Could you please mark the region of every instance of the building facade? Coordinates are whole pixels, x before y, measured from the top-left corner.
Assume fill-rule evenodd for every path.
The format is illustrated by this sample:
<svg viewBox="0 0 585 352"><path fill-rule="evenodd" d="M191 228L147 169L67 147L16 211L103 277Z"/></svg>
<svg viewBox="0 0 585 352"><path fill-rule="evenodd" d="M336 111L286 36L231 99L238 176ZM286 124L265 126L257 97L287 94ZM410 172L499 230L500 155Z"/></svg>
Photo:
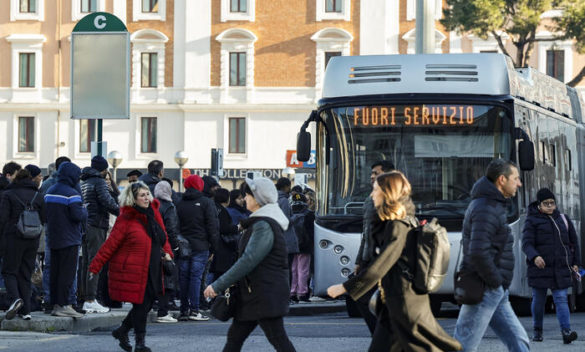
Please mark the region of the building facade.
<svg viewBox="0 0 585 352"><path fill-rule="evenodd" d="M23 164L33 163L45 167L58 156L66 155L81 166L89 166L96 125L95 120L72 120L69 115L71 31L77 22L90 12L101 11L112 13L125 23L131 35L131 118L127 120L104 120L102 137L107 143L107 151L119 151L123 158L118 175L119 179L129 169L145 169L150 160L161 159L173 178L178 179L178 167L173 158L177 151L186 151L190 159L184 167L206 173L211 163L211 148L223 148L227 179L241 179L246 170L262 170L266 176L277 178L285 166L287 150L295 149L298 129L319 101L325 67L330 58L340 55L405 54L414 52L416 0L200 0L6 0L0 2L0 129L5 137L0 143L0 163L13 160ZM583 57L577 55L572 42L539 42L531 62L534 67L567 82L585 63ZM448 33L436 22L436 53L483 52L499 51L496 41ZM436 20L441 17L442 0L437 0ZM538 35L540 39L553 38L544 28Z"/></svg>

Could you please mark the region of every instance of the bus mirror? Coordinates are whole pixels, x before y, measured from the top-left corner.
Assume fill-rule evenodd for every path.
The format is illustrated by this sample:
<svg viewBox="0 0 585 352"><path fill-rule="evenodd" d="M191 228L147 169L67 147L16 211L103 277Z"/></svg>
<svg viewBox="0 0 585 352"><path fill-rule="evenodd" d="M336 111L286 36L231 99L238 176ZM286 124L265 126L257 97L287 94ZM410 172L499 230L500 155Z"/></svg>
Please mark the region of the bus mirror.
<svg viewBox="0 0 585 352"><path fill-rule="evenodd" d="M298 132L297 139L297 160L304 162L310 160L311 144L311 136L309 132L308 133L303 127L299 133Z"/></svg>
<svg viewBox="0 0 585 352"><path fill-rule="evenodd" d="M535 158L534 151L534 146L533 142L526 140L522 140L524 141L519 142L519 166L522 171L530 171L534 169Z"/></svg>

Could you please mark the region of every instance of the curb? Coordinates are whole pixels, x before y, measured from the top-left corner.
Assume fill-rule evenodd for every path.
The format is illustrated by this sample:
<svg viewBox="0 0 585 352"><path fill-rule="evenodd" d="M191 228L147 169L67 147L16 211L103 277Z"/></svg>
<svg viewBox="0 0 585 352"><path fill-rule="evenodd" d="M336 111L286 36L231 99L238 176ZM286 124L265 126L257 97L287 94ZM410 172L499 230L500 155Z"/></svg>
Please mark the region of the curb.
<svg viewBox="0 0 585 352"><path fill-rule="evenodd" d="M2 315L0 323L0 330L7 331L53 332L61 331L80 332L90 332L96 329L101 328L119 325L127 314L128 310L122 309L117 309L107 313L91 314L87 314L82 318L77 319L73 318L60 317L56 317L40 312L31 312L32 319L27 321L20 319L18 316L11 320L6 320Z"/></svg>

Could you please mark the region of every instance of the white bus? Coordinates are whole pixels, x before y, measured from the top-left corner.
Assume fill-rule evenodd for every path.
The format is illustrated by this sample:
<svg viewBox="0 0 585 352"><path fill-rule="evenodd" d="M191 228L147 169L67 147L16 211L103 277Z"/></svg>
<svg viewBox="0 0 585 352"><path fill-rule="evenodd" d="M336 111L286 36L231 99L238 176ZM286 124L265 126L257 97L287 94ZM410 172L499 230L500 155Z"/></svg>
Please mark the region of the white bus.
<svg viewBox="0 0 585 352"><path fill-rule="evenodd" d="M345 280L354 268L362 230L363 202L370 192L370 167L375 161L387 159L406 175L412 184L416 215L420 219L436 218L447 228L452 248L448 277L440 290L430 297L435 312L442 301L453 300L453 274L459 250L463 217L470 200L470 190L475 181L482 176L488 163L495 158L511 159L519 164L524 185L509 203L508 220L515 239L514 253L516 258L514 277L510 290L512 301L516 308L528 313L531 292L527 284L525 257L521 249L521 231L529 203L535 199L537 189L548 186L556 195L560 209L574 220L583 249L581 219L585 219L585 193L582 189L585 185L585 136L582 115L583 102L576 91L557 80L531 69L515 69L510 59L500 54L433 54L427 55L348 56L332 58L327 67L322 95L318 108L303 125L299 134L297 152L300 160L308 157L312 139L306 129L309 123L316 122L317 179L316 184L318 206L315 225L314 294L325 296L327 287ZM584 295L577 295L577 305L584 306Z"/></svg>

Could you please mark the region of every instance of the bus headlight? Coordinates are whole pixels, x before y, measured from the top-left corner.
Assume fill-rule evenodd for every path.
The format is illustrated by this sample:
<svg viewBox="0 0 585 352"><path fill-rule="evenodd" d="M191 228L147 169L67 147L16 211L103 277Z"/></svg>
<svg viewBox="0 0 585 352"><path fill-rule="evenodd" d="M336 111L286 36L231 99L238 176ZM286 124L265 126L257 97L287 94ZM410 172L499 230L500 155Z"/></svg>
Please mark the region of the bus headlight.
<svg viewBox="0 0 585 352"><path fill-rule="evenodd" d="M342 256L340 259L340 263L343 265L345 265L349 264L350 260L350 258L346 256Z"/></svg>
<svg viewBox="0 0 585 352"><path fill-rule="evenodd" d="M336 245L333 250L334 250L335 255L336 254L340 254L342 253L344 249L343 246L339 245Z"/></svg>
<svg viewBox="0 0 585 352"><path fill-rule="evenodd" d="M342 276L344 277L348 277L351 271L349 271L351 270L347 268L343 268L341 271Z"/></svg>

